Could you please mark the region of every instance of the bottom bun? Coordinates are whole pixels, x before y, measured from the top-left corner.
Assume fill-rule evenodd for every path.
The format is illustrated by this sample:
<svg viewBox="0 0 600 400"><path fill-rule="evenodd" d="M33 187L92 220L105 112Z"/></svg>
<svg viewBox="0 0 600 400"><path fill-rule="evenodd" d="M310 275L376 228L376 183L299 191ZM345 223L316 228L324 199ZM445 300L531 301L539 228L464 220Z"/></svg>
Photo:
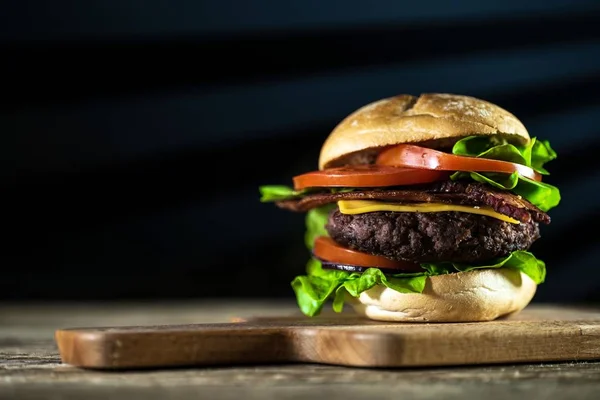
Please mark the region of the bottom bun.
<svg viewBox="0 0 600 400"><path fill-rule="evenodd" d="M518 270L503 268L498 269L486 269L428 277L423 293L401 293L380 285L361 293L359 297L350 299L355 312L372 320L398 322L471 322L488 321L520 311L528 305L535 294L537 286L531 278Z"/></svg>

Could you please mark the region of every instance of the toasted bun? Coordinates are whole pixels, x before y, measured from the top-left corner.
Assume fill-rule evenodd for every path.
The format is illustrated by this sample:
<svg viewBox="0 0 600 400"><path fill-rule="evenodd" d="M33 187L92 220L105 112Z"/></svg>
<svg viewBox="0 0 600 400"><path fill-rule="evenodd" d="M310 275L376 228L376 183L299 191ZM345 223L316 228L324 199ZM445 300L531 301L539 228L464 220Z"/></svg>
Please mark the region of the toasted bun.
<svg viewBox="0 0 600 400"><path fill-rule="evenodd" d="M521 272L513 269L501 268L499 269L486 269L428 277L424 291L420 294L414 293L404 294L382 286L376 286L360 294L358 299L351 298L351 304L357 313L373 320L400 322L473 322L488 321L520 311L527 306L535 294L537 286L533 280Z"/></svg>
<svg viewBox="0 0 600 400"><path fill-rule="evenodd" d="M448 146L462 137L473 135L503 135L510 141L516 143L527 143L530 139L528 132L520 120L504 109L492 103L472 97L452 94L423 94L417 97L410 95L400 95L376 101L360 108L348 116L337 125L327 138L322 147L319 160L319 169L342 165L347 161L348 157L364 151L375 151L389 145L425 142L432 147Z"/></svg>

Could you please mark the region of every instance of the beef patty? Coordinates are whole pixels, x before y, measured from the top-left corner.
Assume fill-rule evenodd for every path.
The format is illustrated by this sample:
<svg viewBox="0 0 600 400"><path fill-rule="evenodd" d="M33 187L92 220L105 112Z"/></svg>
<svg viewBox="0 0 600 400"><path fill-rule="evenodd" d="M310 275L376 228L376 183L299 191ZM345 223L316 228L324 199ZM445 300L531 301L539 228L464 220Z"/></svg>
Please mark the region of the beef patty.
<svg viewBox="0 0 600 400"><path fill-rule="evenodd" d="M326 228L329 234L339 244L359 251L382 256L392 259L419 262L449 261L471 263L483 262L492 258L505 256L516 250L527 250L540 236L538 223L533 221L512 224L491 217L461 212L440 212L430 213L408 212L376 212L352 215L342 214L337 208L330 213Z"/></svg>

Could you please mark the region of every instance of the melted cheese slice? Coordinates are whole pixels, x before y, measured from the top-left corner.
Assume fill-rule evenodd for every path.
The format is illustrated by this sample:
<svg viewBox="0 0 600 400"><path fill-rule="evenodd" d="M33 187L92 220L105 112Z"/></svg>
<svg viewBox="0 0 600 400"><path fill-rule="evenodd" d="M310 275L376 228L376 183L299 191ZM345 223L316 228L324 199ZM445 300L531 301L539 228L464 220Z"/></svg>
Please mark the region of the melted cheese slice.
<svg viewBox="0 0 600 400"><path fill-rule="evenodd" d="M483 215L495 218L507 222L519 225L520 221L494 211L491 207L468 206L437 203L415 203L407 204L389 203L378 201L350 200L341 200L337 203L341 214L358 214L381 211L404 212L442 212L455 211Z"/></svg>

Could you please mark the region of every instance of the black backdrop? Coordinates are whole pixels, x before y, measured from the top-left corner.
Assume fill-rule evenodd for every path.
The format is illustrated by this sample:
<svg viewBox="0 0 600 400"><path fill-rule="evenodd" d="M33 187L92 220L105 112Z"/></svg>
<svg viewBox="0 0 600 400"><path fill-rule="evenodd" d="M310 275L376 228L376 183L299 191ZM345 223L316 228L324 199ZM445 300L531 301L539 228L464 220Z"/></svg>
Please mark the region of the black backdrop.
<svg viewBox="0 0 600 400"><path fill-rule="evenodd" d="M532 250L548 264L548 280L540 287L536 301L600 301L600 254L598 229L600 196L598 159L600 152L600 2L593 0L418 2L348 0L343 2L91 0L87 1L23 1L3 6L0 21L2 79L0 124L2 164L2 223L5 234L2 256L1 300L241 297L292 297L289 281L303 270L307 255L303 245L304 217L258 202L258 185L270 183L290 184L292 175L316 168L318 152L324 138L340 119L364 103L399 93L452 92L478 96L497 103L515 113L535 136L549 140L560 156L548 165L551 175L547 180L562 189L563 202L551 212L552 221Z"/></svg>

